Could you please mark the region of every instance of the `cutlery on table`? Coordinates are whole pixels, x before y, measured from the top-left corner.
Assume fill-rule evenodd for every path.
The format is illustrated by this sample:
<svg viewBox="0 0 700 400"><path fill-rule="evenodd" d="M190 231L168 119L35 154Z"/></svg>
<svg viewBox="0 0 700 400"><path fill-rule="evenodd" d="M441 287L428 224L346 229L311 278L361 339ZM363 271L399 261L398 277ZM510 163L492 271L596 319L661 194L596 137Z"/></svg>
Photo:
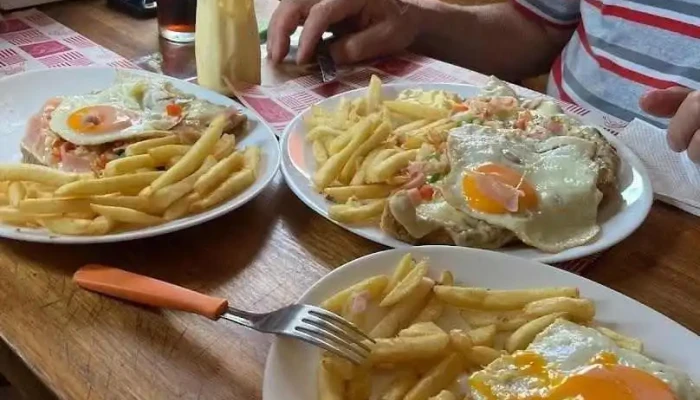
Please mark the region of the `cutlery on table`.
<svg viewBox="0 0 700 400"><path fill-rule="evenodd" d="M294 304L269 313L252 313L230 307L227 300L210 296L159 280L112 267L94 264L90 264L82 267L75 272L73 279L79 286L85 289L147 306L183 311L201 315L214 320L224 319L261 332L270 333L295 338L324 349L357 364L361 363L369 355L370 349L363 341L374 342L356 326L333 313L321 308L308 305Z"/></svg>

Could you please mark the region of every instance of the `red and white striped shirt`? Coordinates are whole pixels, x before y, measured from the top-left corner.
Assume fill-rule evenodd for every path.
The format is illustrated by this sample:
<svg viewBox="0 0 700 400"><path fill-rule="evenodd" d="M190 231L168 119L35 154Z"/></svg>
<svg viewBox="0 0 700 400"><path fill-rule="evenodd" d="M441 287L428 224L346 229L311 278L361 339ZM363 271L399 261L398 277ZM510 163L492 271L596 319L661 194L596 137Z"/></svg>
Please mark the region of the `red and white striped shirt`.
<svg viewBox="0 0 700 400"><path fill-rule="evenodd" d="M601 111L626 121L639 118L663 128L667 126L669 120L652 117L642 111L638 104L639 98L649 90L679 85L696 89L700 88L700 0L512 0L514 6L526 16L552 26L563 29L575 29L573 36L554 64L550 73L548 85L548 94L566 101Z"/></svg>

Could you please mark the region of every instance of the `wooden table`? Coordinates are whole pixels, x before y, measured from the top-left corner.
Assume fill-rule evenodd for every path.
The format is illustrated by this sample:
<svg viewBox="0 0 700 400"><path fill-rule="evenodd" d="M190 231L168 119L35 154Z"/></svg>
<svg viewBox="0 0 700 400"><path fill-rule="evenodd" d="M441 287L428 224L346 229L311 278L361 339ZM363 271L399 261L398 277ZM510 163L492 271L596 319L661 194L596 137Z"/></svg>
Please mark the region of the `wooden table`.
<svg viewBox="0 0 700 400"><path fill-rule="evenodd" d="M379 246L347 232L320 217L300 202L279 177L259 197L234 213L198 227L157 238L119 244L84 246L55 246L0 240L0 371L30 399L197 399L260 400L263 368L271 337L228 323L217 323L182 313L156 311L122 303L78 289L69 279L78 266L91 262L100 262L123 267L231 300L235 306L253 311L266 311L294 301L307 288L332 268L363 255L384 249ZM655 205L649 218L635 234L606 253L584 275L659 310L695 332L700 332L700 258L697 250L700 239L700 220L664 205ZM132 59L155 51L157 42L153 21L135 21L105 9L99 1L85 0L45 6L44 12L102 45Z"/></svg>

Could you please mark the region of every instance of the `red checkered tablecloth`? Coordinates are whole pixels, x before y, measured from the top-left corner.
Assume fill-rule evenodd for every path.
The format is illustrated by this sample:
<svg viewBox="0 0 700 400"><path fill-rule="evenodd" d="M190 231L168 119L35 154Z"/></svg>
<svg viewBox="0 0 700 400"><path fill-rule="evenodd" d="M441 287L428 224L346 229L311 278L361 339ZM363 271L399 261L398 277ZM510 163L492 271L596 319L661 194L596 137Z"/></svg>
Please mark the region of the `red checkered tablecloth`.
<svg viewBox="0 0 700 400"><path fill-rule="evenodd" d="M0 20L0 77L40 69L95 65L138 69L135 64L121 56L96 44L89 39L77 33L57 22L38 10L28 10L5 15Z"/></svg>

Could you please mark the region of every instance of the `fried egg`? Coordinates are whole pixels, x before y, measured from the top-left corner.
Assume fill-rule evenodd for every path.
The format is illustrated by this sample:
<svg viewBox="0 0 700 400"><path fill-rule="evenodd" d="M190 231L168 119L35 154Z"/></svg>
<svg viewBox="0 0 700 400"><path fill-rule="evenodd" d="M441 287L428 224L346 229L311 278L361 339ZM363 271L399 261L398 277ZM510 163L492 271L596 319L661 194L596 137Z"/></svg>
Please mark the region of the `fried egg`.
<svg viewBox="0 0 700 400"><path fill-rule="evenodd" d="M684 372L655 361L637 352L621 348L612 340L594 329L563 320L558 320L537 336L527 349L503 356L493 362L484 369L475 373L469 378L470 394L474 400L514 400L518 399L541 400L700 400L700 392L697 387Z"/></svg>
<svg viewBox="0 0 700 400"><path fill-rule="evenodd" d="M119 82L111 87L97 93L85 95L63 97L60 104L51 114L50 129L65 140L77 145L94 145L142 137L157 136L177 125L183 116L181 112L169 112L168 105L173 103L173 97L160 82L151 82L144 80Z"/></svg>
<svg viewBox="0 0 700 400"><path fill-rule="evenodd" d="M444 198L450 205L472 217L509 230L525 243L548 252L556 252L586 243L596 236L600 230L597 220L597 210L603 194L596 187L598 169L592 159L596 148L595 143L578 137L556 136L541 140L522 136L515 130L498 129L470 124L451 131L447 141L447 149L451 172L437 185Z"/></svg>

